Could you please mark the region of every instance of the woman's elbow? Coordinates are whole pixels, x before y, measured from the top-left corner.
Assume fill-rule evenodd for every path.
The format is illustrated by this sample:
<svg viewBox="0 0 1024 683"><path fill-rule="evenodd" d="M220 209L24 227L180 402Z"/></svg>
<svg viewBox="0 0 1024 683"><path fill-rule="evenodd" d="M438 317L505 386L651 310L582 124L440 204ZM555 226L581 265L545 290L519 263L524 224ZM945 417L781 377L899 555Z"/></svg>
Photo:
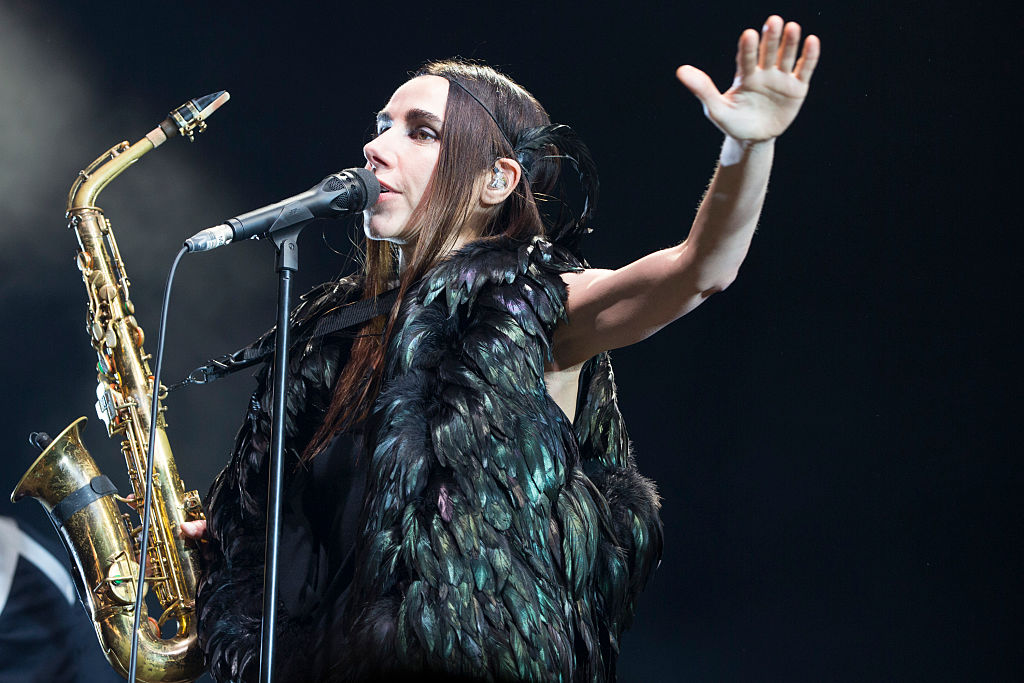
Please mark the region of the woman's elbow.
<svg viewBox="0 0 1024 683"><path fill-rule="evenodd" d="M706 282L701 283L700 292L701 299L706 299L712 295L725 290L734 282L738 274L738 270L733 270L727 273L717 275L713 278L709 278Z"/></svg>

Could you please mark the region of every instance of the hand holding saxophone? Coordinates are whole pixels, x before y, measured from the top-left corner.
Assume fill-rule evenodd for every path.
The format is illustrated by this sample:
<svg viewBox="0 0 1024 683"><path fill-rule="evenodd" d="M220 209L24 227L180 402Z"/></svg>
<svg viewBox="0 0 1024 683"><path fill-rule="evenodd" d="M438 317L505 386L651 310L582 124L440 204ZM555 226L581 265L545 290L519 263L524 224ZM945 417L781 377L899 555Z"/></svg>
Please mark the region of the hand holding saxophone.
<svg viewBox="0 0 1024 683"><path fill-rule="evenodd" d="M202 540L205 534L207 524L205 519L200 520L181 522L178 527L178 533L179 537L189 539L194 541L198 541Z"/></svg>

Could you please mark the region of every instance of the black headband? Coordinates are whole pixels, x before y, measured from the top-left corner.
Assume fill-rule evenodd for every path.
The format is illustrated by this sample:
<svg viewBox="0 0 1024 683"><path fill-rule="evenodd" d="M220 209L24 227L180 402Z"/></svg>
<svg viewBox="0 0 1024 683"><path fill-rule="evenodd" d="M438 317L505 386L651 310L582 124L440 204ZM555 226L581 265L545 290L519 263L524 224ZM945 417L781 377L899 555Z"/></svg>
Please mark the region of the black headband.
<svg viewBox="0 0 1024 683"><path fill-rule="evenodd" d="M515 152L515 145L511 140L504 130L491 110L471 91L458 81L451 78L446 78L449 83L457 86L474 100L490 117L510 148Z"/></svg>

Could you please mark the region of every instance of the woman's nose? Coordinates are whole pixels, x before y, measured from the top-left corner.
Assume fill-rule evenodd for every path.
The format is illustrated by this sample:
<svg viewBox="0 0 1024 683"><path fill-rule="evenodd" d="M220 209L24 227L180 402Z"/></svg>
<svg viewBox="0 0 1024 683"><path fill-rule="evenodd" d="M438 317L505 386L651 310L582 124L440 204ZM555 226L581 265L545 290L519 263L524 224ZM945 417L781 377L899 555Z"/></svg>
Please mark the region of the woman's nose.
<svg viewBox="0 0 1024 683"><path fill-rule="evenodd" d="M388 161L389 156L381 138L384 136L379 136L364 145L363 152L368 165L372 168L386 168L390 165Z"/></svg>

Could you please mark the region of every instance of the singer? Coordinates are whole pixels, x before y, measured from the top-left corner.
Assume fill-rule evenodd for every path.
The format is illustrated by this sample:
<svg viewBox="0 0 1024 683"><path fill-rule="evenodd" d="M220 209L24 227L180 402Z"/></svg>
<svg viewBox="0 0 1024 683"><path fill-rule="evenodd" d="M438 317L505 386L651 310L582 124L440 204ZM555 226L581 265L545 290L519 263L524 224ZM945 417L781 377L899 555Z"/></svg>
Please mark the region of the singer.
<svg viewBox="0 0 1024 683"><path fill-rule="evenodd" d="M814 35L801 42L801 27L772 15L759 33L749 28L739 37L736 78L724 93L692 65L678 68L677 77L701 102L708 118L725 136L717 169L684 242L613 271L591 268L578 253L597 198L598 178L586 148L569 127L553 124L533 95L489 67L456 61L430 63L397 89L377 118L377 136L363 148L368 168L382 185L379 199L362 214L365 256L362 274L319 286L296 309L294 325L302 331L341 306L400 288L391 313L292 349L286 419L287 473L276 681L456 680L614 681L621 634L629 626L638 594L653 573L661 555L662 529L655 486L638 473L619 411L608 351L641 341L731 284L745 257L764 201L776 137L789 128L804 100L821 49ZM198 592L200 637L217 681L256 680L259 658L272 385L267 367L261 374L234 451L207 498L209 519L184 531L207 539L208 570ZM581 184L587 203L579 212L545 211L545 198L558 194L558 179Z"/></svg>

